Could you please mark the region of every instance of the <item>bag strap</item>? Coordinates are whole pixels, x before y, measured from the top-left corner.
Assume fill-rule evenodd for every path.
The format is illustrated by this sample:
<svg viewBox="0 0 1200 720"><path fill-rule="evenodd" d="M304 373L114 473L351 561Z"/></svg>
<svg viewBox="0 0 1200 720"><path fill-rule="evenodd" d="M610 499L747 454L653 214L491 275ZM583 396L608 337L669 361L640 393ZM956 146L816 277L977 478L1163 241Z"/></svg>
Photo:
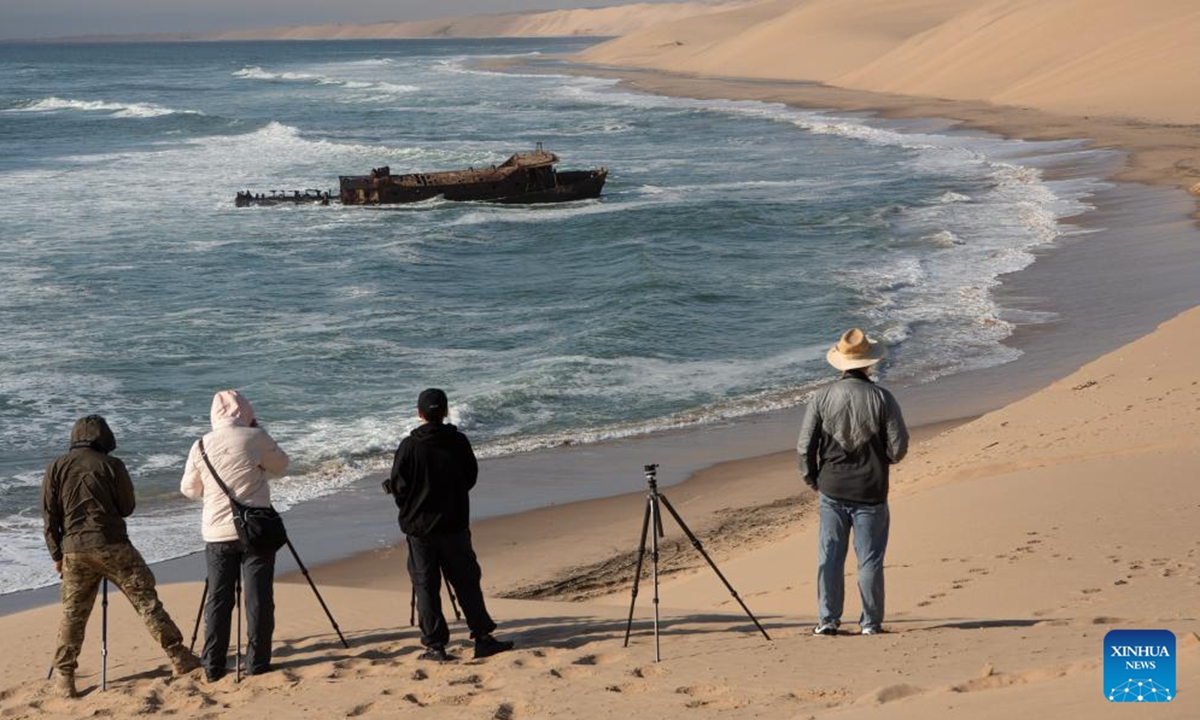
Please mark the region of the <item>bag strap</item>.
<svg viewBox="0 0 1200 720"><path fill-rule="evenodd" d="M202 437L198 442L201 455L207 468L218 485L227 496L232 504L239 504L244 505L231 491L227 485L222 480L208 457Z"/></svg>

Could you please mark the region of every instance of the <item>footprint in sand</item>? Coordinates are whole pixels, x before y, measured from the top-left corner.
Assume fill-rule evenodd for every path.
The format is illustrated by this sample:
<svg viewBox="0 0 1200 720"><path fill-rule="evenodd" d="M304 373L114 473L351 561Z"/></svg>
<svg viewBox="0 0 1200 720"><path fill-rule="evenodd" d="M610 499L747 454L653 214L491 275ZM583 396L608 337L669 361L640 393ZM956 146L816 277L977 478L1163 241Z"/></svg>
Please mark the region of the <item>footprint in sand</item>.
<svg viewBox="0 0 1200 720"><path fill-rule="evenodd" d="M473 674L463 677L452 679L447 682L447 685L451 686L462 685L470 685L478 689L484 689L484 680L479 675Z"/></svg>
<svg viewBox="0 0 1200 720"><path fill-rule="evenodd" d="M715 685L696 685L676 687L675 693L683 695L689 698L684 704L684 708L691 709L707 708L718 710L734 709L748 706L751 702L747 699L732 696L730 687Z"/></svg>
<svg viewBox="0 0 1200 720"><path fill-rule="evenodd" d="M499 706L493 715L493 720L512 720L515 716L514 709L512 705L505 703Z"/></svg>

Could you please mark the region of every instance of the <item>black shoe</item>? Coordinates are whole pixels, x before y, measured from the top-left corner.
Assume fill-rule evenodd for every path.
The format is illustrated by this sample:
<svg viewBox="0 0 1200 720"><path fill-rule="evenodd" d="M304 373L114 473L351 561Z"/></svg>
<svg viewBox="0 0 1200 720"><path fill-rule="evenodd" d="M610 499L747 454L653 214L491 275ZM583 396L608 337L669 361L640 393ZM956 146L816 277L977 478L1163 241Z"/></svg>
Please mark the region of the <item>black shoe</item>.
<svg viewBox="0 0 1200 720"><path fill-rule="evenodd" d="M247 668L245 671L245 675L249 676L260 675L271 672L274 668L269 664L255 668Z"/></svg>
<svg viewBox="0 0 1200 720"><path fill-rule="evenodd" d="M457 658L447 653L444 646L431 646L418 656L418 659L423 660L439 662L450 662L456 660Z"/></svg>
<svg viewBox="0 0 1200 720"><path fill-rule="evenodd" d="M223 678L226 674L226 670L223 668L205 668L205 675L207 682L217 682Z"/></svg>
<svg viewBox="0 0 1200 720"><path fill-rule="evenodd" d="M474 657L476 659L486 658L513 649L514 645L513 641L502 641L498 640L492 635L488 634L477 638L475 642Z"/></svg>

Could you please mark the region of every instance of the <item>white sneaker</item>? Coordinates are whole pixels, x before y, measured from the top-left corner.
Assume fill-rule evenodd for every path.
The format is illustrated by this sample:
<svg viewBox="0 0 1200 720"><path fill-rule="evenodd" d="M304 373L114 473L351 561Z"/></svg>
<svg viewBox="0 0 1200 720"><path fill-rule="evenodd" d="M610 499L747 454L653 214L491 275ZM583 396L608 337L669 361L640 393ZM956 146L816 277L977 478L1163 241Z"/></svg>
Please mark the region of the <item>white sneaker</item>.
<svg viewBox="0 0 1200 720"><path fill-rule="evenodd" d="M874 625L868 625L866 626L862 626L860 633L862 635L875 635L880 634L884 632L880 626Z"/></svg>
<svg viewBox="0 0 1200 720"><path fill-rule="evenodd" d="M813 635L820 636L836 636L839 631L840 622L835 620L834 621L820 622L813 630Z"/></svg>

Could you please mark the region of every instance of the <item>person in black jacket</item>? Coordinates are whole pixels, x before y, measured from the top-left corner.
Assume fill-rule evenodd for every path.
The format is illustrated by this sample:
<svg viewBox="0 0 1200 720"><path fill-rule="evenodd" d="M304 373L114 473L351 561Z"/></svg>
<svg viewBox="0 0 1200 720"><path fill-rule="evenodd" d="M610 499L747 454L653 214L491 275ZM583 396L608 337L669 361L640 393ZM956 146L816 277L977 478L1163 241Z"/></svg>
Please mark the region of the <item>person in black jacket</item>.
<svg viewBox="0 0 1200 720"><path fill-rule="evenodd" d="M442 662L455 659L446 652L450 632L441 608L441 582L443 575L456 593L475 643L474 658L482 658L512 649L512 641L499 641L491 634L497 626L486 610L481 588L481 570L472 546L469 525L469 491L475 486L479 467L469 440L452 424L443 422L448 414L448 398L441 389L432 388L421 392L418 401L418 412L423 423L404 438L397 449L389 478L384 484L399 509L399 524L408 541L408 569L416 597L422 644L427 648L420 658Z"/></svg>

